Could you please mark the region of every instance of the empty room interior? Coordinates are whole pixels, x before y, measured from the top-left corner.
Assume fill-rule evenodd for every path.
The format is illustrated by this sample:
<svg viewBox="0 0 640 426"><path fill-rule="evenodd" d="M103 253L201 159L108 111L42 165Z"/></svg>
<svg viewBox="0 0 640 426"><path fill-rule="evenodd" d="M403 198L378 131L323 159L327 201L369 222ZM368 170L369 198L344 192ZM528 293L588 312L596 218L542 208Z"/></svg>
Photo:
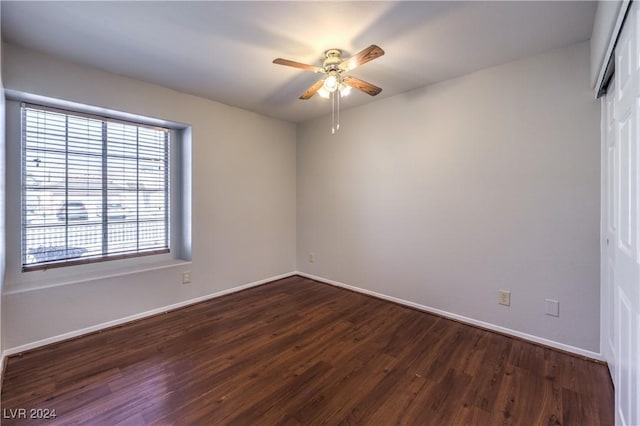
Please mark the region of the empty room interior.
<svg viewBox="0 0 640 426"><path fill-rule="evenodd" d="M640 5L627 1L383 1L303 2L159 1L0 1L0 306L1 424L173 425L212 424L640 425L640 149Z"/></svg>

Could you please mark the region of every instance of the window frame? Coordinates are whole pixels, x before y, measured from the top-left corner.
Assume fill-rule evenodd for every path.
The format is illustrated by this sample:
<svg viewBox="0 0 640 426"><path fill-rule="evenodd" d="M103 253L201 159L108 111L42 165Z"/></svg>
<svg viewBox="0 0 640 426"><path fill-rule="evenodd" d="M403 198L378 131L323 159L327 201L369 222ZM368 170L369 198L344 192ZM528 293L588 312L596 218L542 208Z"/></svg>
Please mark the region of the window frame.
<svg viewBox="0 0 640 426"><path fill-rule="evenodd" d="M96 263L171 253L173 237L171 212L173 208L171 199L173 174L171 170L173 161L171 152L173 128L150 124L141 121L122 119L107 115L93 113L70 108L60 108L31 102L24 101L20 103L20 196L20 259L22 272L44 270ZM26 264L26 237L27 223L25 223L25 184L27 176L25 168L26 142L24 125L26 126L24 108L53 112L70 116L100 120L104 127L107 123L115 123L161 131L165 133L164 148L164 233L165 247L110 253L108 251L101 254L84 257L47 261L30 264ZM101 223L103 239L110 220L104 215L108 205L108 198L106 190L102 195L100 208L103 210L103 218ZM107 153L104 149L100 157L104 165L107 158ZM101 184L106 188L106 174L103 173ZM102 135L102 144L106 145L106 134ZM136 174L136 183L139 184L139 176ZM68 191L68 183L65 183L65 191ZM139 219L136 219L136 226L139 226ZM64 226L69 227L68 220ZM138 207L135 215L139 214ZM69 152L67 146L65 153ZM139 159L138 153L135 160Z"/></svg>

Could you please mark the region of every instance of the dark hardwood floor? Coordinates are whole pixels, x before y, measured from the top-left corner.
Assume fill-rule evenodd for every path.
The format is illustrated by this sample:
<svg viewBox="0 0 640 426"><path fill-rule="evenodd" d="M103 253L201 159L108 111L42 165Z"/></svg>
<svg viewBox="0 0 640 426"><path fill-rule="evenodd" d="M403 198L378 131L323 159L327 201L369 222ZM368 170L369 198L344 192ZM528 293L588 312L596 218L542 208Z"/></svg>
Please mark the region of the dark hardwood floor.
<svg viewBox="0 0 640 426"><path fill-rule="evenodd" d="M232 424L237 425L308 424L547 425L606 425L614 423L612 386L605 366L559 352L303 278L293 277L87 336L41 348L9 359L2 390L3 425L32 423L43 424L131 425L146 424ZM21 407L27 410L26 414L45 414L30 409L56 410L56 419L38 420L15 418Z"/></svg>

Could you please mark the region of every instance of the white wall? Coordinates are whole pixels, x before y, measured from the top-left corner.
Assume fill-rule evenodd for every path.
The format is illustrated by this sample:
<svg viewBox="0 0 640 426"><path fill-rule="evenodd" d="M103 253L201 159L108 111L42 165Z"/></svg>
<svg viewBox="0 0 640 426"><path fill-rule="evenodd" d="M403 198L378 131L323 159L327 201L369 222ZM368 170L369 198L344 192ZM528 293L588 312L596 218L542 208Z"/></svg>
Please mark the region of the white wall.
<svg viewBox="0 0 640 426"><path fill-rule="evenodd" d="M303 123L296 129L294 125L164 88L63 61L11 45L3 45L3 79L7 88L193 125L193 263L189 265L47 288L34 287L12 277L3 290L5 350L295 270L301 271L598 353L599 290L598 285L599 151L598 106L589 89L589 45L582 43L344 111L340 133L331 137L329 117ZM544 316L544 298L560 299L560 318ZM512 290L512 305L509 309L496 304L497 289ZM179 285L182 270L191 269L194 283ZM19 185L19 176L7 176L8 187ZM308 263L309 252L315 253L315 263ZM25 276L13 269L8 277ZM7 123L9 134L17 123Z"/></svg>
<svg viewBox="0 0 640 426"><path fill-rule="evenodd" d="M599 192L600 188L599 107L590 89L589 43L584 42L341 112L341 131L332 137L328 117L298 125L297 176L297 270L318 276L592 352L599 353ZM545 297L560 300L560 317L545 316ZM512 291L511 308L497 305L497 293L500 288ZM314 253L315 261L310 264L307 254Z"/></svg>
<svg viewBox="0 0 640 426"><path fill-rule="evenodd" d="M295 125L164 88L60 60L6 43L3 47L3 73L5 88L192 125L193 146L192 264L46 288L46 275L39 289L20 280L26 275L16 270L17 265L9 264L4 299L4 318L5 348L10 349L37 341L249 283L295 271L296 130ZM17 205L8 215L10 229L19 229ZM19 188L19 173L13 173L7 180L10 191ZM182 270L192 271L192 284L181 285ZM18 137L7 140L13 153L20 142ZM7 122L8 134L14 134L19 122ZM9 250L19 250L19 245L8 244ZM29 272L28 274L45 274L51 272Z"/></svg>
<svg viewBox="0 0 640 426"><path fill-rule="evenodd" d="M5 184L6 180L5 171L5 150L6 146L5 133L5 104L4 87L2 75L2 41L0 35L0 374L2 374L3 364L3 359L2 355L4 346L3 342L4 338L4 334L1 329L3 325L2 320L3 315L2 308L3 299L2 295L5 279L5 268L6 256L5 235L6 231L5 218Z"/></svg>

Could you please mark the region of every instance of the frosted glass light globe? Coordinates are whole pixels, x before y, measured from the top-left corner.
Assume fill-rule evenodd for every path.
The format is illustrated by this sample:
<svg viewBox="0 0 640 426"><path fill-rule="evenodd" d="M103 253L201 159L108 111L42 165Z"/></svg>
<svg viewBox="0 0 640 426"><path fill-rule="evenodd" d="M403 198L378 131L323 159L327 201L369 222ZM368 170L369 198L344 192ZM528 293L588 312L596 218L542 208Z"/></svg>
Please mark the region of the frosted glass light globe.
<svg viewBox="0 0 640 426"><path fill-rule="evenodd" d="M338 88L339 84L338 80L335 76L331 75L325 79L323 86L327 91L332 92L336 91Z"/></svg>

